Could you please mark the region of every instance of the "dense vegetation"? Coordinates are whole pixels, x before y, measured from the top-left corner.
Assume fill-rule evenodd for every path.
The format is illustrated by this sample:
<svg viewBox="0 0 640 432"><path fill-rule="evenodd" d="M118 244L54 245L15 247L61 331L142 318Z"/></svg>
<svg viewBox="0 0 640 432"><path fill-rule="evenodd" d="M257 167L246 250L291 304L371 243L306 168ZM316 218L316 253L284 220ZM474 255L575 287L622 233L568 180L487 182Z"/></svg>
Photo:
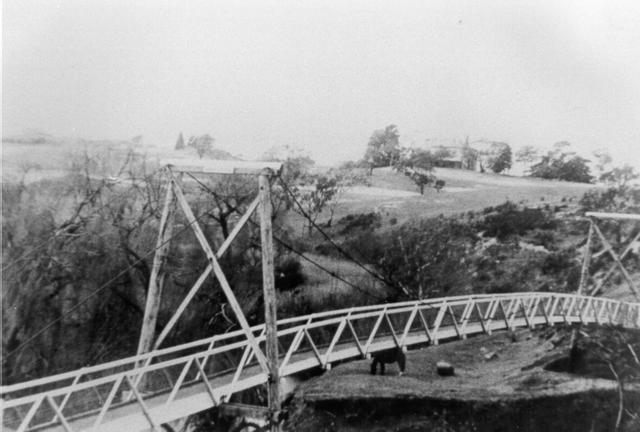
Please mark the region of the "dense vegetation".
<svg viewBox="0 0 640 432"><path fill-rule="evenodd" d="M507 201L502 205L479 212L468 212L462 215L410 221L399 226L389 225L377 230L373 215L352 216L338 222L339 228L345 236L344 245L363 261L373 264L395 290L391 292L394 298L420 298L477 292L548 291L568 292L577 290L580 278L580 267L588 222L583 219L559 217L559 213L568 212L568 204L530 208ZM586 193L574 211L578 215L589 210L636 212L640 209L640 190L631 188L614 188ZM604 222L600 224L606 235L613 237L615 246L623 244L639 230L631 224ZM603 270L611 262L608 256L599 255L592 263L592 274ZM640 269L640 257L632 252L625 257L625 263L632 270ZM594 254L603 248L602 244L596 239L592 246Z"/></svg>
<svg viewBox="0 0 640 432"><path fill-rule="evenodd" d="M133 354L139 332L164 193L164 173L157 170L156 164L130 152L79 154L71 159L66 177L31 183L19 180L3 183L3 305L3 380L15 382ZM479 212L398 223L396 219L383 219L379 212L352 214L333 221L335 207L347 186L367 182L358 170L344 169L313 173L313 162L303 155L271 155L287 164L282 179L296 200L278 183L274 184L275 234L282 242L276 241L276 280L280 298L280 317L367 303L468 293L526 290L572 291L578 285L581 248L587 228L585 222L558 219L557 214L568 210L566 206L525 207L511 202ZM255 180L239 177L221 177L184 182L187 197L213 246L221 244L256 192ZM158 330L166 323L175 307L208 263L185 219L178 211L170 251ZM260 252L257 228L251 223L222 259L222 266L251 323L262 322ZM166 343L171 344L225 331L236 326L216 281L209 279ZM585 194L578 210L639 211L640 192L626 185ZM328 291L315 274L322 271L295 254L297 250L348 280ZM621 243L633 232L617 224L604 224L603 229ZM315 228L320 224L347 255L336 250ZM639 269L638 258L632 251L625 259L632 269ZM594 262L593 272L601 271L608 263L605 255ZM416 154L412 164L430 163L430 155ZM348 258L354 258L359 264L345 265ZM602 246L595 242L594 251Z"/></svg>
<svg viewBox="0 0 640 432"><path fill-rule="evenodd" d="M166 172L158 170L156 165L133 153L101 154L85 153L74 157L65 177L27 184L23 181L3 182L2 294L3 322L2 371L4 382L20 381L134 354L146 297L166 181ZM200 224L215 249L229 234L232 227L257 193L257 182L250 178L222 176L196 182L184 182L184 190ZM208 263L183 213L177 210L166 270L167 275L158 326L163 327L173 311ZM253 323L261 322L261 257L258 228L250 223L221 259L221 263L245 313ZM215 279L209 277L166 343L171 344L226 331L237 324L225 308L226 300ZM276 247L277 280L280 287L287 289L302 282L300 270L281 247ZM274 195L276 219L288 205L282 193Z"/></svg>
<svg viewBox="0 0 640 432"><path fill-rule="evenodd" d="M594 179L587 164L589 161L573 153L563 150L570 144L566 143L557 143L552 150L542 157L540 161L530 167L530 175L536 177L584 183L591 183Z"/></svg>

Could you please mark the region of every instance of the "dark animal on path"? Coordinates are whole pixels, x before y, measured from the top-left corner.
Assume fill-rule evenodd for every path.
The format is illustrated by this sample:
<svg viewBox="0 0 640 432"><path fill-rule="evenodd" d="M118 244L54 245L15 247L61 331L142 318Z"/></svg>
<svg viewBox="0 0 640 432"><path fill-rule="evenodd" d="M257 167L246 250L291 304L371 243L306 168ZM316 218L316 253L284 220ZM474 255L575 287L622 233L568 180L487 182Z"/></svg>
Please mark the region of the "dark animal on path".
<svg viewBox="0 0 640 432"><path fill-rule="evenodd" d="M406 357L404 353L401 348L393 348L393 349L380 352L372 354L373 360L371 366L371 374L375 376L376 372L378 363L380 366L380 375L384 375L385 371L385 364L397 362L400 370L399 375L400 376L404 373L405 369L406 361Z"/></svg>

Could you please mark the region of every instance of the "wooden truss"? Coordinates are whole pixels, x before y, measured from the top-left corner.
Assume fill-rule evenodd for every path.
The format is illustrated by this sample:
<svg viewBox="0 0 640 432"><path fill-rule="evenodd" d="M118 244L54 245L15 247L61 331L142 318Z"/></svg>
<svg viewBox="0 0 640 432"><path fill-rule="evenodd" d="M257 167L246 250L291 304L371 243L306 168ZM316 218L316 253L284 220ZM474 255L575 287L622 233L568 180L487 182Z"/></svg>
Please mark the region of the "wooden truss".
<svg viewBox="0 0 640 432"><path fill-rule="evenodd" d="M191 160L164 161L165 168L169 178L150 279L145 310L138 347L138 355L158 349L203 284L212 273L218 281L231 308L248 342L247 355L255 356L262 370L269 378L269 406L275 417L279 409L279 383L277 362L276 315L273 246L271 216L270 179L279 174L282 167L281 163L265 162L215 161ZM214 252L194 214L182 190L181 179L183 173L214 174L234 175L241 174L257 176L259 189L257 195L218 250ZM220 265L219 261L256 209L260 212L260 220L265 316L266 356L262 350ZM186 295L161 332L154 341L157 319L165 274L163 268L169 250L176 199L208 260L208 265ZM141 381L136 381L134 388L138 387Z"/></svg>
<svg viewBox="0 0 640 432"><path fill-rule="evenodd" d="M607 219L611 219L621 221L629 221L640 222L640 214L603 213L595 212L587 212L586 215L590 220L590 226L586 244L583 265L583 270L580 283L579 294L586 285L586 277L591 258L590 247L594 232L603 244L603 249L593 256L598 257L604 254L609 254L614 261L604 276L589 292L590 295L596 295L600 293L605 284L617 269L623 276L630 290L639 301L640 299L640 293L624 265L622 261L632 249L635 243L640 240L640 230L620 253L621 254L617 254L598 226L598 220Z"/></svg>
<svg viewBox="0 0 640 432"><path fill-rule="evenodd" d="M196 341L28 382L0 387L0 411L5 431L91 431L95 432L146 431L162 432L162 425L215 406L223 406L235 393L269 383L269 378L260 365L247 338L239 338L245 331L239 330ZM360 358L395 347L403 349L447 342L471 336L509 329L575 323L601 325L617 325L632 329L640 329L640 303L628 303L606 298L586 297L573 294L522 292L511 294L472 295L348 308L283 319L277 323L277 344L281 347L278 364L280 376L291 376L306 370L329 367L337 362ZM265 342L266 326L261 325L250 328L260 343ZM219 360L240 352L231 370ZM148 382L145 391L139 391L136 382ZM241 408L230 406L230 410Z"/></svg>

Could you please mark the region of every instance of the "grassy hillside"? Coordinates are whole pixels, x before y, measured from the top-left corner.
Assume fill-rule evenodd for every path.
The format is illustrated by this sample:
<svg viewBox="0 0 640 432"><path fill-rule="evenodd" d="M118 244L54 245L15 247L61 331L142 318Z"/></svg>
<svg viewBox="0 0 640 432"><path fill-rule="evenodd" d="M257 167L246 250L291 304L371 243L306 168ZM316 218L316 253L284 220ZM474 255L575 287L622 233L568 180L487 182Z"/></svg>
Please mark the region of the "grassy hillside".
<svg viewBox="0 0 640 432"><path fill-rule="evenodd" d="M387 218L395 218L400 222L408 219L462 213L471 210L478 210L499 204L508 200L535 205L539 203L558 202L564 198L569 200L581 197L586 191L597 186L592 185L539 179L526 177L519 177L482 173L453 169L439 168L435 170L435 175L446 182L444 189L439 192L432 188L425 188L425 195L420 195L417 187L409 178L387 168L374 169L370 187L360 186L352 188L346 192L336 212L337 218L353 213L362 213L374 211L380 212Z"/></svg>

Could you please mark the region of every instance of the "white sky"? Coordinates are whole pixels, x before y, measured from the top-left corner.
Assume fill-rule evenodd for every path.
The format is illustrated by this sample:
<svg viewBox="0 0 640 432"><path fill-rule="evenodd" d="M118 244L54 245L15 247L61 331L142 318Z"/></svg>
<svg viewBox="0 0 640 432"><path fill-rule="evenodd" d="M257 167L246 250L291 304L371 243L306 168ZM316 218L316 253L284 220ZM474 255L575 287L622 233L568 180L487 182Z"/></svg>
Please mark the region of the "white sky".
<svg viewBox="0 0 640 432"><path fill-rule="evenodd" d="M129 138L142 133L146 142L172 147L180 131L186 136L208 133L216 138L216 144L238 155L257 156L270 146L285 144L306 148L322 163L361 157L372 131L393 123L399 126L402 144L422 144L426 138L452 139L483 138L506 141L516 149L524 145L549 146L564 139L586 154L597 148L607 148L620 161L640 166L640 3L636 1L455 1L228 1L3 0L3 135L17 134L26 128L39 128L55 135L94 138Z"/></svg>

